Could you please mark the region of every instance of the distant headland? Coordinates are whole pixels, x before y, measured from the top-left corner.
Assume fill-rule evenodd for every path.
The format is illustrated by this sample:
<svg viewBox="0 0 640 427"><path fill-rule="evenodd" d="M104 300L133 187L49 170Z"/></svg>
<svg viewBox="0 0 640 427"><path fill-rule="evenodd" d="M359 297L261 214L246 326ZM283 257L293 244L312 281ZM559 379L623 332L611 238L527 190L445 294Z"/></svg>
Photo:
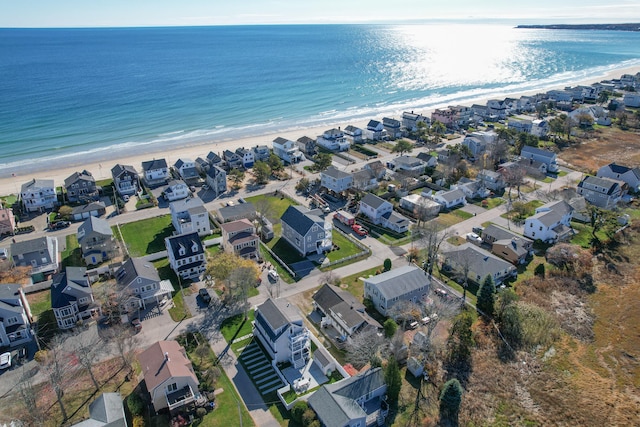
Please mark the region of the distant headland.
<svg viewBox="0 0 640 427"><path fill-rule="evenodd" d="M632 31L636 32L640 31L640 23L623 23L619 24L560 24L538 25L519 25L515 28L526 29L557 29L580 30L598 30L621 31Z"/></svg>

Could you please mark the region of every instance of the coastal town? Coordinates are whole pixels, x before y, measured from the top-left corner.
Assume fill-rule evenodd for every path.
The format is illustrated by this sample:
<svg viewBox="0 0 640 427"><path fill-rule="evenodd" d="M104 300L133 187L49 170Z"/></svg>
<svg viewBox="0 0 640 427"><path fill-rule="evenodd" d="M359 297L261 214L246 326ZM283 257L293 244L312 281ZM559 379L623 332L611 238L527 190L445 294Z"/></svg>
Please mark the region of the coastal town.
<svg viewBox="0 0 640 427"><path fill-rule="evenodd" d="M635 161L598 161L597 168L580 168L561 157L580 136L604 128L637 133L640 126L640 77L639 73L534 95L491 100L470 106L454 105L429 112L405 111L400 116L371 118L364 127L352 125L328 128L319 135L304 135L295 140L279 136L260 145L218 151L213 143L196 158L149 158L139 164L101 164L100 171L79 169L61 182L44 178L23 179L16 193L0 196L0 411L25 425L122 426L243 425L270 426L322 426L423 425L419 419L437 419L424 394L456 393L471 357L471 323L483 323L483 333L494 327L505 358L534 366L523 354L543 347L544 358L551 358L552 333L533 336L511 330L524 280L556 274L587 289L595 286L587 267L602 249L632 228L639 215L635 200L640 189L640 169ZM542 330L563 329L548 314L519 316ZM440 418L449 409L440 402Z"/></svg>

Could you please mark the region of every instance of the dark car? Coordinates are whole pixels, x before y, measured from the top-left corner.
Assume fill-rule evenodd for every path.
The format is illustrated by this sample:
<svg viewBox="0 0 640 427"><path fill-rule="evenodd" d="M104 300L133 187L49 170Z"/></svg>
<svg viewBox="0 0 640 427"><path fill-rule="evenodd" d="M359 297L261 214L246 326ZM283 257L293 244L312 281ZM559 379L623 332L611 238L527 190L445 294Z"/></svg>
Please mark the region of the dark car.
<svg viewBox="0 0 640 427"><path fill-rule="evenodd" d="M70 222L68 221L56 221L58 222L50 223L49 227L54 230L66 228L70 226Z"/></svg>
<svg viewBox="0 0 640 427"><path fill-rule="evenodd" d="M198 293L200 297L205 303L209 304L211 300L211 296L206 288L201 288Z"/></svg>
<svg viewBox="0 0 640 427"><path fill-rule="evenodd" d="M131 320L131 324L134 329L136 333L141 331L142 330L142 326L141 322L139 318L135 318Z"/></svg>

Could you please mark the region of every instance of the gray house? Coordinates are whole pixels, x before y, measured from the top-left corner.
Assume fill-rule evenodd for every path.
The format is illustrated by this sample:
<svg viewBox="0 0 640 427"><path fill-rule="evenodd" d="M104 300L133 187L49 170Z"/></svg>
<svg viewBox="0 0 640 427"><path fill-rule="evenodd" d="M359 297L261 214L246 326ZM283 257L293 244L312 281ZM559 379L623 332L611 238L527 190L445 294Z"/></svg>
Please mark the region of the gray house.
<svg viewBox="0 0 640 427"><path fill-rule="evenodd" d="M116 164L111 170L113 180L116 191L122 196L130 196L136 194L140 189L140 183L138 174L133 166L127 165Z"/></svg>
<svg viewBox="0 0 640 427"><path fill-rule="evenodd" d="M84 267L67 267L64 272L55 275L51 287L51 304L59 329L68 329L74 326L79 322L83 320L90 319L100 313L100 309L99 305L95 303L93 293Z"/></svg>
<svg viewBox="0 0 640 427"><path fill-rule="evenodd" d="M640 189L640 167L631 168L626 166L611 163L600 168L597 173L597 177L615 179L625 182L629 187L630 191L637 193Z"/></svg>
<svg viewBox="0 0 640 427"><path fill-rule="evenodd" d="M123 300L123 307L128 311L145 308L150 304L159 304L163 301L172 299L173 286L169 280L160 280L158 272L155 268L152 263L141 258L130 258L116 271L115 275L121 300Z"/></svg>
<svg viewBox="0 0 640 427"><path fill-rule="evenodd" d="M165 245L169 261L171 267L177 275L184 279L197 279L206 270L206 258L203 244L197 232L192 233L177 235L165 238Z"/></svg>
<svg viewBox="0 0 640 427"><path fill-rule="evenodd" d="M255 207L252 203L241 203L222 207L217 211L217 217L221 224L223 223L245 219L252 221L257 217L257 213Z"/></svg>
<svg viewBox="0 0 640 427"><path fill-rule="evenodd" d="M391 308L399 301L407 301L416 302L426 296L428 292L430 284L430 280L424 271L417 267L411 265L397 268L364 280L364 297L370 299L378 312L385 316L387 316Z"/></svg>
<svg viewBox="0 0 640 427"><path fill-rule="evenodd" d="M142 162L143 175L146 183L151 187L155 187L166 183L169 177L169 169L167 163L165 159L154 159L154 160Z"/></svg>
<svg viewBox="0 0 640 427"><path fill-rule="evenodd" d="M72 426L73 427L127 427L127 423L122 399L119 393L103 393L89 405L89 418Z"/></svg>
<svg viewBox="0 0 640 427"><path fill-rule="evenodd" d="M74 203L92 201L98 200L99 194L97 186L94 178L90 172L84 170L81 172L74 172L72 175L65 179L64 184L68 201Z"/></svg>
<svg viewBox="0 0 640 427"><path fill-rule="evenodd" d="M308 398L308 404L316 413L323 426L328 427L363 427L371 425L384 425L384 420L388 412L388 406L384 400L387 389L382 368L378 367L352 377L347 378L336 383L324 385Z"/></svg>
<svg viewBox="0 0 640 427"><path fill-rule="evenodd" d="M11 246L11 252L13 263L15 267L31 267L31 276L34 281L40 281L45 280L44 276L58 271L59 266L58 243L57 238L46 236L38 238L14 243Z"/></svg>
<svg viewBox="0 0 640 427"><path fill-rule="evenodd" d="M0 347L5 347L14 348L30 341L33 337L33 333L31 329L32 316L29 305L21 285L17 284L0 284Z"/></svg>
<svg viewBox="0 0 640 427"><path fill-rule="evenodd" d="M311 138L306 136L302 136L296 140L296 143L302 153L303 153L307 156L312 156L316 154L316 141Z"/></svg>
<svg viewBox="0 0 640 427"><path fill-rule="evenodd" d="M282 236L297 252L303 256L312 253L320 254L332 248L332 225L331 221L325 221L319 216L321 211L313 210L313 211L301 206L289 206L281 217L282 229Z"/></svg>
<svg viewBox="0 0 640 427"><path fill-rule="evenodd" d="M227 182L226 173L223 169L218 166L210 166L206 172L206 182L210 189L215 193L216 197L223 193L227 191Z"/></svg>
<svg viewBox="0 0 640 427"><path fill-rule="evenodd" d="M72 219L75 221L80 221L87 218L91 216L100 216L106 214L106 205L100 201L96 201L83 205L74 207L71 212Z"/></svg>
<svg viewBox="0 0 640 427"><path fill-rule="evenodd" d="M84 261L88 265L95 265L113 257L117 251L117 245L111 228L107 221L103 219L94 217L90 217L78 227L77 237L82 253Z"/></svg>
<svg viewBox="0 0 640 427"><path fill-rule="evenodd" d="M463 275L466 270L468 279L476 283L482 283L488 274L492 277L495 284L500 284L504 279L517 276L517 270L514 265L470 243L465 243L457 248L443 254L443 269L453 271Z"/></svg>
<svg viewBox="0 0 640 427"><path fill-rule="evenodd" d="M616 205L626 193L627 186L624 182L608 178L600 178L592 176L585 176L581 182L577 185L577 193L585 198L591 204L606 209L614 208Z"/></svg>
<svg viewBox="0 0 640 427"><path fill-rule="evenodd" d="M524 159L528 159L540 162L546 165L546 168L548 172L554 173L558 171L558 167L556 155L555 153L549 150L544 149L540 149L536 147L528 146L524 146L521 152L521 157Z"/></svg>

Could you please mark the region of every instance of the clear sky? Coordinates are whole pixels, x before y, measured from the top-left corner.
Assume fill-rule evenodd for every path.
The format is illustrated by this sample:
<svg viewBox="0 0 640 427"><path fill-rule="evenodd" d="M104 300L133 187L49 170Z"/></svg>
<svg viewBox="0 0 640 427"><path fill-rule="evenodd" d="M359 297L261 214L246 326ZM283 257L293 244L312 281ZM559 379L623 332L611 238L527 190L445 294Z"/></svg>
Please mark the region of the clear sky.
<svg viewBox="0 0 640 427"><path fill-rule="evenodd" d="M0 0L0 27L84 27L107 26L161 26L318 23L383 22L435 19L506 19L514 23L603 23L640 22L640 0L407 0L169 0Z"/></svg>

